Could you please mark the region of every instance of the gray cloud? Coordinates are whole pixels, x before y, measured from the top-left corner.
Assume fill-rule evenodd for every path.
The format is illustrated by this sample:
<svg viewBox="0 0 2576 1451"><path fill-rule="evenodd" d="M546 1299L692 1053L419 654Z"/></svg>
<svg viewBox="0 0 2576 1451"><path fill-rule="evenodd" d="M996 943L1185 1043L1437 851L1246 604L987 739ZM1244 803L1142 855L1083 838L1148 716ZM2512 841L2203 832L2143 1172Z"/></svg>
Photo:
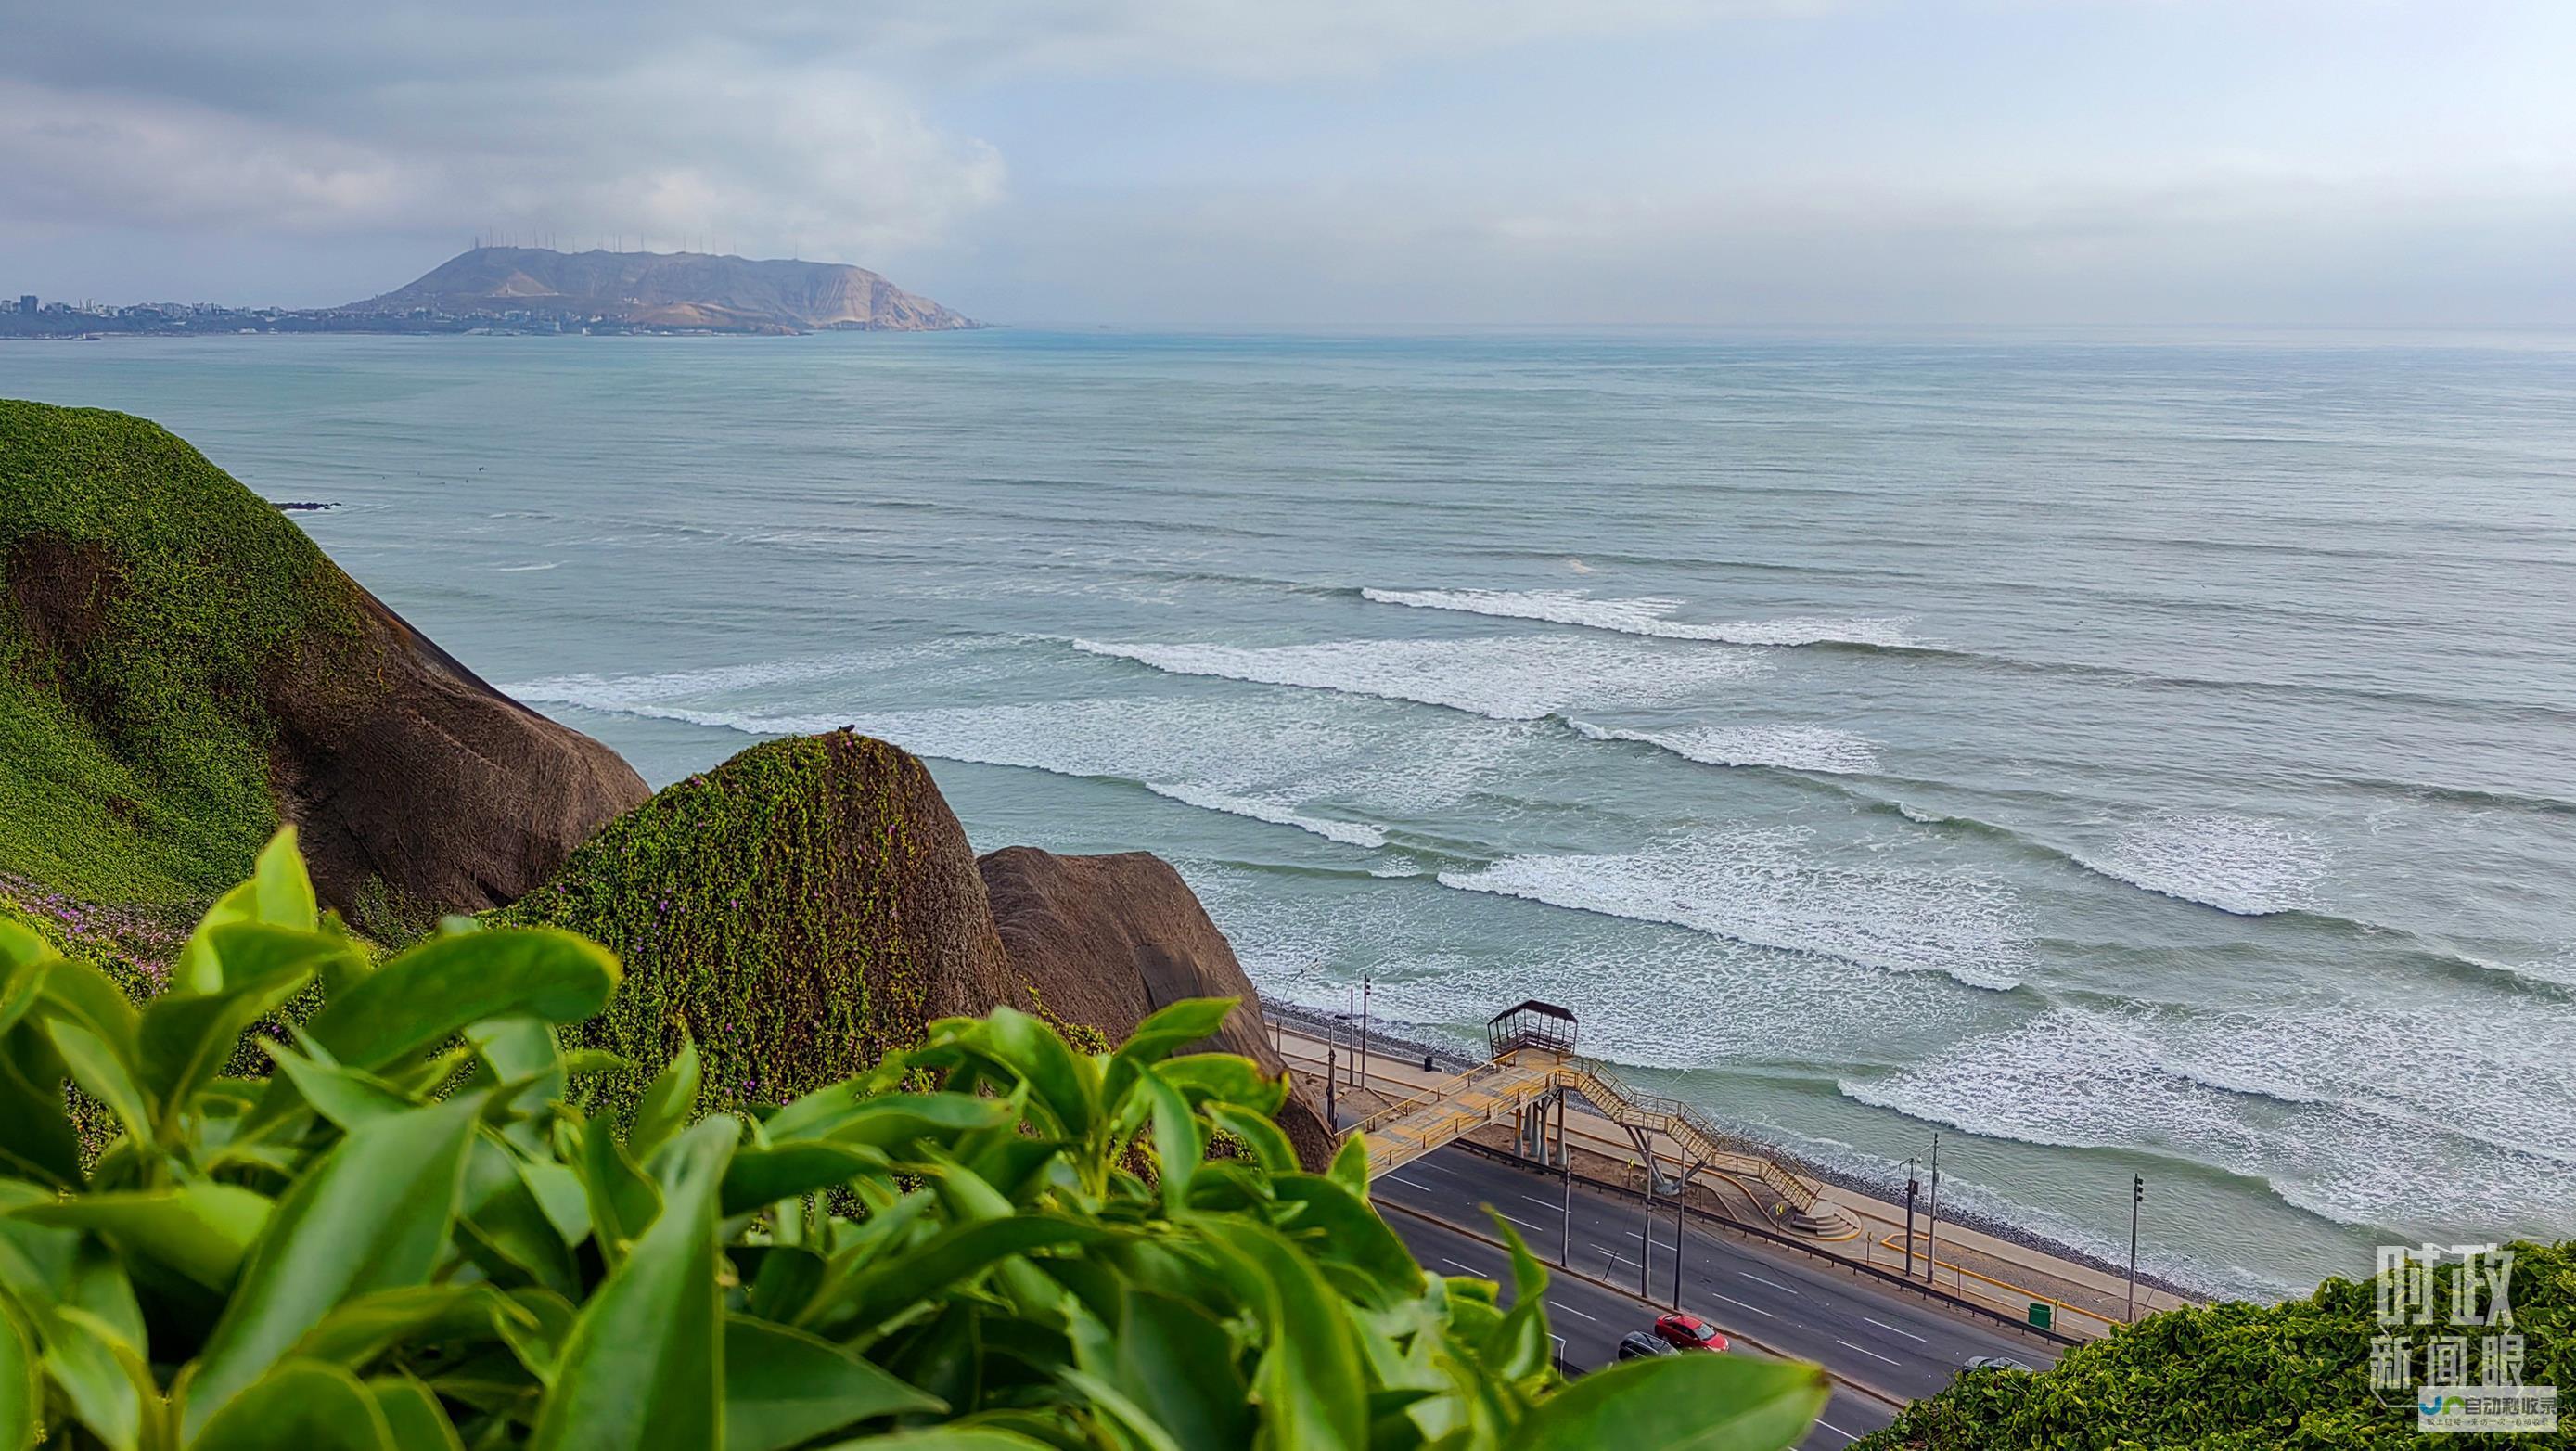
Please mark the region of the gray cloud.
<svg viewBox="0 0 2576 1451"><path fill-rule="evenodd" d="M1924 12L1878 0L982 0L790 0L719 8L700 0L347 5L340 0L0 4L12 12L0 58L0 243L50 288L325 303L395 283L482 231L857 260L983 317L1175 322L1405 320L1571 322L1920 319L2576 320L2561 255L2576 223L2576 110L2533 55L2555 31L2546 6L2467 0L2460 12L2389 2L2369 11L2392 30L2358 54L2382 73L2345 75L2337 6L2195 0L1954 0L1900 41L1877 36ZM1815 71L1750 102L1693 94L1689 67L1663 75L1648 106L1629 108L1620 68L1661 49L1711 63L1761 36ZM2137 20L2167 49L2132 66L2101 36L2081 67L1996 50L2069 16ZM2397 20L2422 12L2436 37L2494 26L2497 45L2414 75ZM2259 57L2192 36L2193 22L2261 13ZM1529 89L1530 106L1475 109L1482 57ZM1416 83L1451 85L1455 116L1406 116ZM1558 57L1587 91L1552 97ZM2113 84L2099 96L2067 82L2079 72ZM985 129L1036 156L1007 158ZM1121 123L1124 95L1150 120Z"/></svg>

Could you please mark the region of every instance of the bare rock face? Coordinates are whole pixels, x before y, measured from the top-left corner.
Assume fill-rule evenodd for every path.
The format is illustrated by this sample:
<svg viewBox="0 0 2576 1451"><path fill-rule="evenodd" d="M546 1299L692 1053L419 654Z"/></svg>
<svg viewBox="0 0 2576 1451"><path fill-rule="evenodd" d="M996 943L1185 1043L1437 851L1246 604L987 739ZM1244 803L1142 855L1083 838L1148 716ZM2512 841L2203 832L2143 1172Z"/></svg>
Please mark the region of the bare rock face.
<svg viewBox="0 0 2576 1451"><path fill-rule="evenodd" d="M319 893L336 904L354 901L372 878L381 881L401 900L467 913L506 904L542 883L598 827L651 794L635 771L609 748L504 696L370 595L358 590L358 638L273 671L265 694L275 730L269 753L271 786L283 818L296 824Z"/></svg>
<svg viewBox="0 0 2576 1451"><path fill-rule="evenodd" d="M1243 1001L1208 1047L1249 1057L1273 1075L1286 1070L1262 1026L1258 995L1225 939L1180 875L1160 858L1140 852L1093 856L1061 856L1028 847L1011 847L978 858L993 917L1011 964L1053 1016L1099 1028L1115 1042L1147 1015L1174 1000L1193 997L1235 997ZM1321 1112L1300 1093L1293 1093L1277 1118L1309 1169L1321 1171L1336 1145Z"/></svg>

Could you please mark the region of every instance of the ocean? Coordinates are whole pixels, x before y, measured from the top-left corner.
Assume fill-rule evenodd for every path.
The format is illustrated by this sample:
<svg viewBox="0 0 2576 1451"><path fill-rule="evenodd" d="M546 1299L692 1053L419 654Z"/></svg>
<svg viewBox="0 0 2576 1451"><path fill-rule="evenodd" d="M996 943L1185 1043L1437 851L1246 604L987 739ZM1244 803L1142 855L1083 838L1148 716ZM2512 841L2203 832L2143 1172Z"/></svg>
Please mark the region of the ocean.
<svg viewBox="0 0 2576 1451"><path fill-rule="evenodd" d="M168 425L269 498L337 503L296 519L354 575L496 684L621 750L660 785L769 735L852 725L924 755L978 847L1156 851L1180 867L1267 994L1337 1010L1365 975L1380 1017L1466 1043L1496 1008L1535 995L1576 1009L1588 1050L1823 1163L1884 1182L1940 1132L1944 1199L2121 1258L2134 1173L2146 1179L2142 1264L2208 1290L2271 1295L2371 1268L2375 1242L2576 1235L2576 342L2555 338L1531 335L1284 337L1001 332L776 339L235 337L0 347L0 394L132 410Z"/></svg>

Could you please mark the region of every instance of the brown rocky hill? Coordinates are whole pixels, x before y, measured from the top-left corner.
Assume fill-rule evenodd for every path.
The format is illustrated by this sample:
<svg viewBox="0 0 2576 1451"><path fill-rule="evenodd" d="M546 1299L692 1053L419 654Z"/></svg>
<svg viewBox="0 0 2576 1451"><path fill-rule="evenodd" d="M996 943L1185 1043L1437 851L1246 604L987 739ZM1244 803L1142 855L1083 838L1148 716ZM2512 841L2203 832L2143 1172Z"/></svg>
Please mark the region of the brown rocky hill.
<svg viewBox="0 0 2576 1451"><path fill-rule="evenodd" d="M849 265L690 253L562 252L532 248L485 247L468 250L402 288L343 309L359 313L398 313L420 308L461 315L496 315L516 311L580 320L602 318L646 326L768 332L836 329L918 331L972 328L977 324L942 305L899 288L877 273Z"/></svg>
<svg viewBox="0 0 2576 1451"><path fill-rule="evenodd" d="M500 695L338 569L291 520L162 428L128 415L0 400L0 871L47 890L8 893L100 903L200 903L248 872L254 853L282 821L297 825L323 898L358 917L392 905L411 915L477 910L508 900L544 879L597 826L649 794L633 770L607 748Z"/></svg>

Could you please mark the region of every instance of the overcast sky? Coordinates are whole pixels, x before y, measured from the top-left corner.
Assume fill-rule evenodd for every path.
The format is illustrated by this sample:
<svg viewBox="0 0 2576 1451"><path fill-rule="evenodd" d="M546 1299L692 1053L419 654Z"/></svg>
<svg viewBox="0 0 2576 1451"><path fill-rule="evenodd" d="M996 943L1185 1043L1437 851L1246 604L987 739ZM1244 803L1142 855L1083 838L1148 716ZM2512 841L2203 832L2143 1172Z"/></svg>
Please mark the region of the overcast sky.
<svg viewBox="0 0 2576 1451"><path fill-rule="evenodd" d="M1157 326L2097 323L2576 327L2576 0L888 0L452 0L349 5L345 0L0 0L0 293L321 305L386 291L465 247L476 234L855 261L987 321Z"/></svg>

